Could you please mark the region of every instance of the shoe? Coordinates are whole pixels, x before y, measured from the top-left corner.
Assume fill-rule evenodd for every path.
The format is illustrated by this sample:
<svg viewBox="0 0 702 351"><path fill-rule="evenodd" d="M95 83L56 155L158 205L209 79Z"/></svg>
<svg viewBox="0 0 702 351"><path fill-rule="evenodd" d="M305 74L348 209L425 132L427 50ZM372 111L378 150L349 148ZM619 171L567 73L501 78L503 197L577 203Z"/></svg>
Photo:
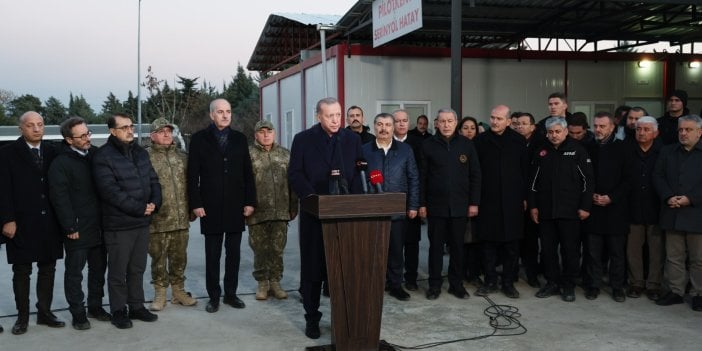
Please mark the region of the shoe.
<svg viewBox="0 0 702 351"><path fill-rule="evenodd" d="M240 309L245 308L245 306L244 302L235 295L231 296L224 296L223 300L222 302L229 305L234 308Z"/></svg>
<svg viewBox="0 0 702 351"><path fill-rule="evenodd" d="M411 282L407 281L409 282L405 282L405 288L410 291L416 291L419 289L417 284L416 281Z"/></svg>
<svg viewBox="0 0 702 351"><path fill-rule="evenodd" d="M410 299L410 295L401 287L397 286L399 287L394 288L390 288L389 295L401 301L407 301Z"/></svg>
<svg viewBox="0 0 702 351"><path fill-rule="evenodd" d="M270 289L270 285L268 280L264 280L266 281L259 281L255 295L255 299L258 300L267 300L268 298L268 292Z"/></svg>
<svg viewBox="0 0 702 351"><path fill-rule="evenodd" d="M617 302L624 302L626 298L626 295L623 289L612 288L612 298Z"/></svg>
<svg viewBox="0 0 702 351"><path fill-rule="evenodd" d="M73 328L77 330L87 330L91 328L90 322L88 320L85 312L73 315L72 324Z"/></svg>
<svg viewBox="0 0 702 351"><path fill-rule="evenodd" d="M209 313L214 313L218 311L219 307L219 300L217 299L212 299L207 303L206 307L206 311Z"/></svg>
<svg viewBox="0 0 702 351"><path fill-rule="evenodd" d="M535 288L541 288L541 285L538 279L539 278L533 277L532 278L528 278L527 283L530 287Z"/></svg>
<svg viewBox="0 0 702 351"><path fill-rule="evenodd" d="M692 310L697 311L702 311L702 296L696 296L692 297L692 302L691 304Z"/></svg>
<svg viewBox="0 0 702 351"><path fill-rule="evenodd" d="M87 317L96 319L99 321L109 321L113 318L112 317L102 306L99 306L95 307L88 307L88 310Z"/></svg>
<svg viewBox="0 0 702 351"><path fill-rule="evenodd" d="M65 323L57 318L54 314L50 312L46 313L42 312L37 312L37 325L45 325L49 327L56 328L60 328L65 327Z"/></svg>
<svg viewBox="0 0 702 351"><path fill-rule="evenodd" d="M152 313L145 308L143 306L142 308L136 309L130 309L128 315L130 319L136 319L145 322L154 322L158 319L158 315Z"/></svg>
<svg viewBox="0 0 702 351"><path fill-rule="evenodd" d="M648 299L654 301L658 300L661 296L661 290L656 288L654 289L647 289L645 293Z"/></svg>
<svg viewBox="0 0 702 351"><path fill-rule="evenodd" d="M462 285L460 286L455 286L457 287L451 286L449 287L448 292L456 297L460 299L465 299L469 297L470 295Z"/></svg>
<svg viewBox="0 0 702 351"><path fill-rule="evenodd" d="M111 322L113 325L119 329L127 329L132 327L132 321L129 319L128 314L126 308L123 308L122 310L116 311L113 312Z"/></svg>
<svg viewBox="0 0 702 351"><path fill-rule="evenodd" d="M488 283L482 285L476 290L475 295L478 296L487 296L491 293L498 291L498 286L494 283Z"/></svg>
<svg viewBox="0 0 702 351"><path fill-rule="evenodd" d="M152 302L149 307L149 310L154 311L159 311L163 310L166 306L167 302L167 298L166 297L167 291L166 287L159 286L155 286L155 294Z"/></svg>
<svg viewBox="0 0 702 351"><path fill-rule="evenodd" d="M26 320L22 318L18 318L11 330L12 334L17 335L25 334L27 332L28 326L28 320Z"/></svg>
<svg viewBox="0 0 702 351"><path fill-rule="evenodd" d="M315 339L316 339L320 338L321 334L321 332L319 326L319 321L307 321L306 323L305 334L308 338Z"/></svg>
<svg viewBox="0 0 702 351"><path fill-rule="evenodd" d="M591 300L593 300L597 298L600 292L599 288L595 288L591 287L589 288L585 288L585 295L586 299Z"/></svg>
<svg viewBox="0 0 702 351"><path fill-rule="evenodd" d="M440 296L441 292L440 288L429 288L426 293L426 298L429 300L435 300Z"/></svg>
<svg viewBox="0 0 702 351"><path fill-rule="evenodd" d="M560 293L560 290L557 284L552 282L547 282L547 284L538 291L535 295L538 298L547 298L552 296L553 295Z"/></svg>
<svg viewBox="0 0 702 351"><path fill-rule="evenodd" d="M635 286L631 286L627 289L626 296L627 296L631 298L639 298L642 294L644 291L643 287Z"/></svg>
<svg viewBox="0 0 702 351"><path fill-rule="evenodd" d="M278 299L287 299L288 295L286 291L282 288L279 282L280 281L270 281L270 291L275 298Z"/></svg>
<svg viewBox="0 0 702 351"><path fill-rule="evenodd" d="M474 276L476 277L466 277L466 283L473 285L478 288L484 285L484 283L480 277L478 276Z"/></svg>
<svg viewBox="0 0 702 351"><path fill-rule="evenodd" d="M683 297L679 295L672 292L668 292L655 301L656 305L663 306L667 306L677 304L681 304L685 301L683 301Z"/></svg>
<svg viewBox="0 0 702 351"><path fill-rule="evenodd" d="M171 304L179 304L183 306L193 306L197 304L197 300L192 297L191 293L184 290L184 283L180 283L171 285L172 291L172 295Z"/></svg>
<svg viewBox="0 0 702 351"><path fill-rule="evenodd" d="M510 285L503 285L502 289L501 289L503 293L506 297L514 299L519 298L520 294L512 284L508 284Z"/></svg>
<svg viewBox="0 0 702 351"><path fill-rule="evenodd" d="M576 298L575 295L574 288L572 287L566 287L565 289L564 287L561 296L562 300L566 302L574 302Z"/></svg>

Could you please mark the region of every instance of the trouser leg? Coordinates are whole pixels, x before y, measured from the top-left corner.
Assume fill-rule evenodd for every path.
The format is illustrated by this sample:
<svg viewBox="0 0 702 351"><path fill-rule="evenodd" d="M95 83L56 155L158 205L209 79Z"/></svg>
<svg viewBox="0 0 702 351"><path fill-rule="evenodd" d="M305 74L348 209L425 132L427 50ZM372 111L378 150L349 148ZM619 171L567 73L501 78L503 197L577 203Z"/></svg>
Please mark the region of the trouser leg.
<svg viewBox="0 0 702 351"><path fill-rule="evenodd" d="M421 219L417 216L416 218L407 220L407 228L404 245L404 265L405 271L404 280L407 282L416 282L418 275L419 253L419 244L421 237Z"/></svg>
<svg viewBox="0 0 702 351"><path fill-rule="evenodd" d="M689 258L689 274L691 286L690 295L694 296L698 296L702 295L702 233L688 233L686 236L686 240Z"/></svg>
<svg viewBox="0 0 702 351"><path fill-rule="evenodd" d="M132 234L133 242L126 273L127 297L127 303L131 309L139 309L143 308L144 300L143 277L147 262L147 256L149 241L149 232L148 227L134 229Z"/></svg>
<svg viewBox="0 0 702 351"><path fill-rule="evenodd" d="M167 267L168 233L164 232L156 232L150 234L148 249L148 252L151 258L151 283L156 287L163 287L165 288L169 286L169 281Z"/></svg>
<svg viewBox="0 0 702 351"><path fill-rule="evenodd" d="M505 242L500 245L501 249L503 266L502 279L502 285L510 285L514 284L517 280L518 275L517 275L519 264L519 240L514 240Z"/></svg>
<svg viewBox="0 0 702 351"><path fill-rule="evenodd" d="M588 257L587 274L591 279L589 287L596 288L600 288L602 280L602 260L601 255L604 244L604 238L600 235L592 234L590 233L586 235L588 243Z"/></svg>
<svg viewBox="0 0 702 351"><path fill-rule="evenodd" d="M655 289L659 288L662 282L664 259L665 250L662 230L656 225L649 225L647 231L647 236L646 236L649 252L649 267L647 279L647 288Z"/></svg>
<svg viewBox="0 0 702 351"><path fill-rule="evenodd" d="M626 270L625 265L626 257L626 243L627 235L611 235L606 238L607 242L607 250L610 262L609 271L610 284L613 289L624 289L626 285Z"/></svg>
<svg viewBox="0 0 702 351"><path fill-rule="evenodd" d="M217 299L221 296L220 275L220 261L224 234L205 234L205 241L206 271L206 289L210 299Z"/></svg>
<svg viewBox="0 0 702 351"><path fill-rule="evenodd" d="M463 280L463 244L467 221L467 217L449 217L448 239L450 256L449 258L448 277L450 285L456 287L462 286Z"/></svg>
<svg viewBox="0 0 702 351"><path fill-rule="evenodd" d="M66 300L69 305L69 311L74 315L82 313L85 311L84 300L85 296L82 287L83 274L82 273L84 267L87 261L89 249L80 249L67 251L64 260L65 267L64 282L64 289Z"/></svg>
<svg viewBox="0 0 702 351"><path fill-rule="evenodd" d="M107 258L104 245L99 245L89 249L88 250L87 262L88 266L88 294L87 303L88 307L96 307L101 306L103 302L105 281L105 275L107 267Z"/></svg>
<svg viewBox="0 0 702 351"><path fill-rule="evenodd" d="M270 240L269 229L266 222L248 226L249 236L248 241L254 255L253 264L253 270L252 275L256 281L260 281L269 280L269 273L267 269L266 259L268 254L267 249Z"/></svg>
<svg viewBox="0 0 702 351"><path fill-rule="evenodd" d="M552 220L542 220L539 224L539 228L542 238L541 242L542 246L542 258L544 265L544 276L548 282L557 283L559 279L560 272L560 268L558 252L558 247L559 243L558 239L556 221Z"/></svg>
<svg viewBox="0 0 702 351"><path fill-rule="evenodd" d="M643 288L644 284L643 254L643 247L646 237L647 225L637 224L631 224L627 242L627 266L629 285L631 286Z"/></svg>
<svg viewBox="0 0 702 351"><path fill-rule="evenodd" d="M403 259L403 246L405 239L406 219L401 219L392 221L391 226L389 244L387 268L387 275L386 279L392 287L396 288L401 286L402 281Z"/></svg>
<svg viewBox="0 0 702 351"><path fill-rule="evenodd" d="M446 234L448 230L448 218L438 217L429 217L428 223L429 227L429 253L428 257L429 279L429 286L432 288L441 288L443 280L442 275L444 246L446 242Z"/></svg>
<svg viewBox="0 0 702 351"><path fill-rule="evenodd" d="M171 286L183 284L185 280L185 271L187 264L187 249L189 237L189 233L187 229L183 229L169 232L167 251L168 278Z"/></svg>
<svg viewBox="0 0 702 351"><path fill-rule="evenodd" d="M238 276L240 264L240 245L242 237L242 232L227 232L225 234L224 245L226 258L225 259L224 288L225 296L232 296L236 295L238 284Z"/></svg>
<svg viewBox="0 0 702 351"><path fill-rule="evenodd" d="M27 322L29 318L29 309L30 277L32 270L32 266L31 262L26 264L12 264L13 276L13 288L16 306L18 313L18 321Z"/></svg>
<svg viewBox="0 0 702 351"><path fill-rule="evenodd" d="M666 259L665 270L669 285L672 292L681 296L685 295L685 287L687 283L687 275L685 264L687 254L686 251L686 233L672 230L668 230L666 233Z"/></svg>
<svg viewBox="0 0 702 351"><path fill-rule="evenodd" d="M498 242L485 241L481 243L482 250L483 266L483 270L485 273L485 283L493 285L497 284L498 276L496 271L496 267L498 259Z"/></svg>
<svg viewBox="0 0 702 351"><path fill-rule="evenodd" d="M38 311L44 313L50 313L53 296L56 260L52 260L45 262L38 262L37 265L38 269L36 291L38 303L37 304Z"/></svg>
<svg viewBox="0 0 702 351"><path fill-rule="evenodd" d="M575 286L575 280L578 275L580 259L580 247L581 243L580 230L580 220L558 220L558 232L561 249L561 254L563 261L563 271L561 275L561 280L563 287L569 288Z"/></svg>

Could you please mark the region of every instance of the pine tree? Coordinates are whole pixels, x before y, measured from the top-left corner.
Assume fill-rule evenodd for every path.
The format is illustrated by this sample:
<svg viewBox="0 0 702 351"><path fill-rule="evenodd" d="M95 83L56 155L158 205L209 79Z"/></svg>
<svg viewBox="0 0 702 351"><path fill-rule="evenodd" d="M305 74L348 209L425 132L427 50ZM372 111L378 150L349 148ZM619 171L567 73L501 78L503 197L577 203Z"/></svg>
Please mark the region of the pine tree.
<svg viewBox="0 0 702 351"><path fill-rule="evenodd" d="M72 93L71 93L69 98L68 115L73 116L78 116L83 118L89 123L99 122L93 110L82 95L74 97Z"/></svg>
<svg viewBox="0 0 702 351"><path fill-rule="evenodd" d="M102 119L105 120L110 116L115 113L120 113L124 112L124 106L114 94L110 92L107 97L102 106L102 109L100 114Z"/></svg>
<svg viewBox="0 0 702 351"><path fill-rule="evenodd" d="M9 104L10 116L16 120L23 114L28 111L34 111L43 114L43 109L41 101L39 98L30 94L26 94L12 100Z"/></svg>
<svg viewBox="0 0 702 351"><path fill-rule="evenodd" d="M52 124L59 124L64 121L67 115L67 110L65 106L56 97L50 96L45 102L44 114L43 115L45 124L49 125Z"/></svg>

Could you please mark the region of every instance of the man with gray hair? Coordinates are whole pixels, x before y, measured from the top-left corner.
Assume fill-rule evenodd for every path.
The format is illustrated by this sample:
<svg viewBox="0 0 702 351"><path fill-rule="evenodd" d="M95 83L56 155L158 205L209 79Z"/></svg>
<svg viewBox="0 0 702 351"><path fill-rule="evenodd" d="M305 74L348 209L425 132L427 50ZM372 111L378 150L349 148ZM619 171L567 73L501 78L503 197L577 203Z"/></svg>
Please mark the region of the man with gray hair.
<svg viewBox="0 0 702 351"><path fill-rule="evenodd" d="M626 296L637 299L644 292L649 299L654 300L660 298L660 292L663 269L663 235L658 224L660 207L660 200L653 186L651 175L663 144L658 138L658 124L655 118L648 116L644 116L635 121L635 142L627 142L626 158L627 180L630 186L628 216L630 233L628 234L627 247L628 287ZM644 278L644 245L648 246L648 275ZM628 120L633 116L631 109Z"/></svg>
<svg viewBox="0 0 702 351"><path fill-rule="evenodd" d="M430 242L428 262L429 268L429 288L426 293L427 300L435 300L441 295L443 255L444 245L449 244L450 254L448 274L449 286L448 292L461 299L470 296L463 286L463 242L468 218L477 216L481 197L481 168L476 149L472 141L456 134L457 118L456 113L452 109L444 108L439 110L437 116L438 132L433 136L422 143L422 156L420 178L420 203L419 214L421 218L428 217Z"/></svg>
<svg viewBox="0 0 702 351"><path fill-rule="evenodd" d="M702 143L699 139L702 135L702 119L696 115L687 115L678 118L678 143L665 146L662 150L655 166L653 181L662 203L660 215L660 225L666 236L666 252L665 275L671 290L655 302L663 306L683 303L683 297L688 280L688 272L686 272L686 260L689 260L689 279L692 286L689 293L692 297L692 310L702 311L702 205L702 175L700 171L702 163Z"/></svg>
<svg viewBox="0 0 702 351"><path fill-rule="evenodd" d="M591 162L584 147L578 142L568 136L567 123L564 118L552 117L545 121L546 135L549 142L537 149L532 161L531 177L529 183L528 206L532 220L538 224L542 238L542 256L547 284L536 293L536 297L545 298L560 293L564 301L571 302L575 300L575 279L578 275L580 256L580 223L589 216L592 205L593 185L593 171ZM559 244L563 263L562 271L559 262Z"/></svg>

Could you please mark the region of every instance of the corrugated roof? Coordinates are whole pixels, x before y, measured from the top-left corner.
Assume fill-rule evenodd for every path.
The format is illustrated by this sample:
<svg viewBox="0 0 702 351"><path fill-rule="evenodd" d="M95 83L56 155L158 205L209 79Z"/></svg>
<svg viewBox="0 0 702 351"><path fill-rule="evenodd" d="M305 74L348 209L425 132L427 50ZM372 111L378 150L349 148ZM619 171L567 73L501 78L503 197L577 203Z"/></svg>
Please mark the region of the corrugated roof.
<svg viewBox="0 0 702 351"><path fill-rule="evenodd" d="M619 41L618 49L660 42L668 42L672 45L680 45L702 40L702 6L699 1L667 0L608 0L594 1L572 0L462 0L462 45L467 48L516 49L526 38L578 39L579 43L569 50L580 51L590 44L611 40ZM271 14L247 67L250 70L265 71L285 69L299 62L300 50L319 47L319 35L312 21L300 21ZM388 45L422 47L450 47L451 0L422 0L423 28L394 40ZM341 28L337 37L327 35L329 47L342 40L352 43L372 44L372 0L359 0L335 24Z"/></svg>
<svg viewBox="0 0 702 351"><path fill-rule="evenodd" d="M299 13L274 13L273 15L281 17L307 25L325 24L326 25L335 25L343 16L337 15L311 14Z"/></svg>

